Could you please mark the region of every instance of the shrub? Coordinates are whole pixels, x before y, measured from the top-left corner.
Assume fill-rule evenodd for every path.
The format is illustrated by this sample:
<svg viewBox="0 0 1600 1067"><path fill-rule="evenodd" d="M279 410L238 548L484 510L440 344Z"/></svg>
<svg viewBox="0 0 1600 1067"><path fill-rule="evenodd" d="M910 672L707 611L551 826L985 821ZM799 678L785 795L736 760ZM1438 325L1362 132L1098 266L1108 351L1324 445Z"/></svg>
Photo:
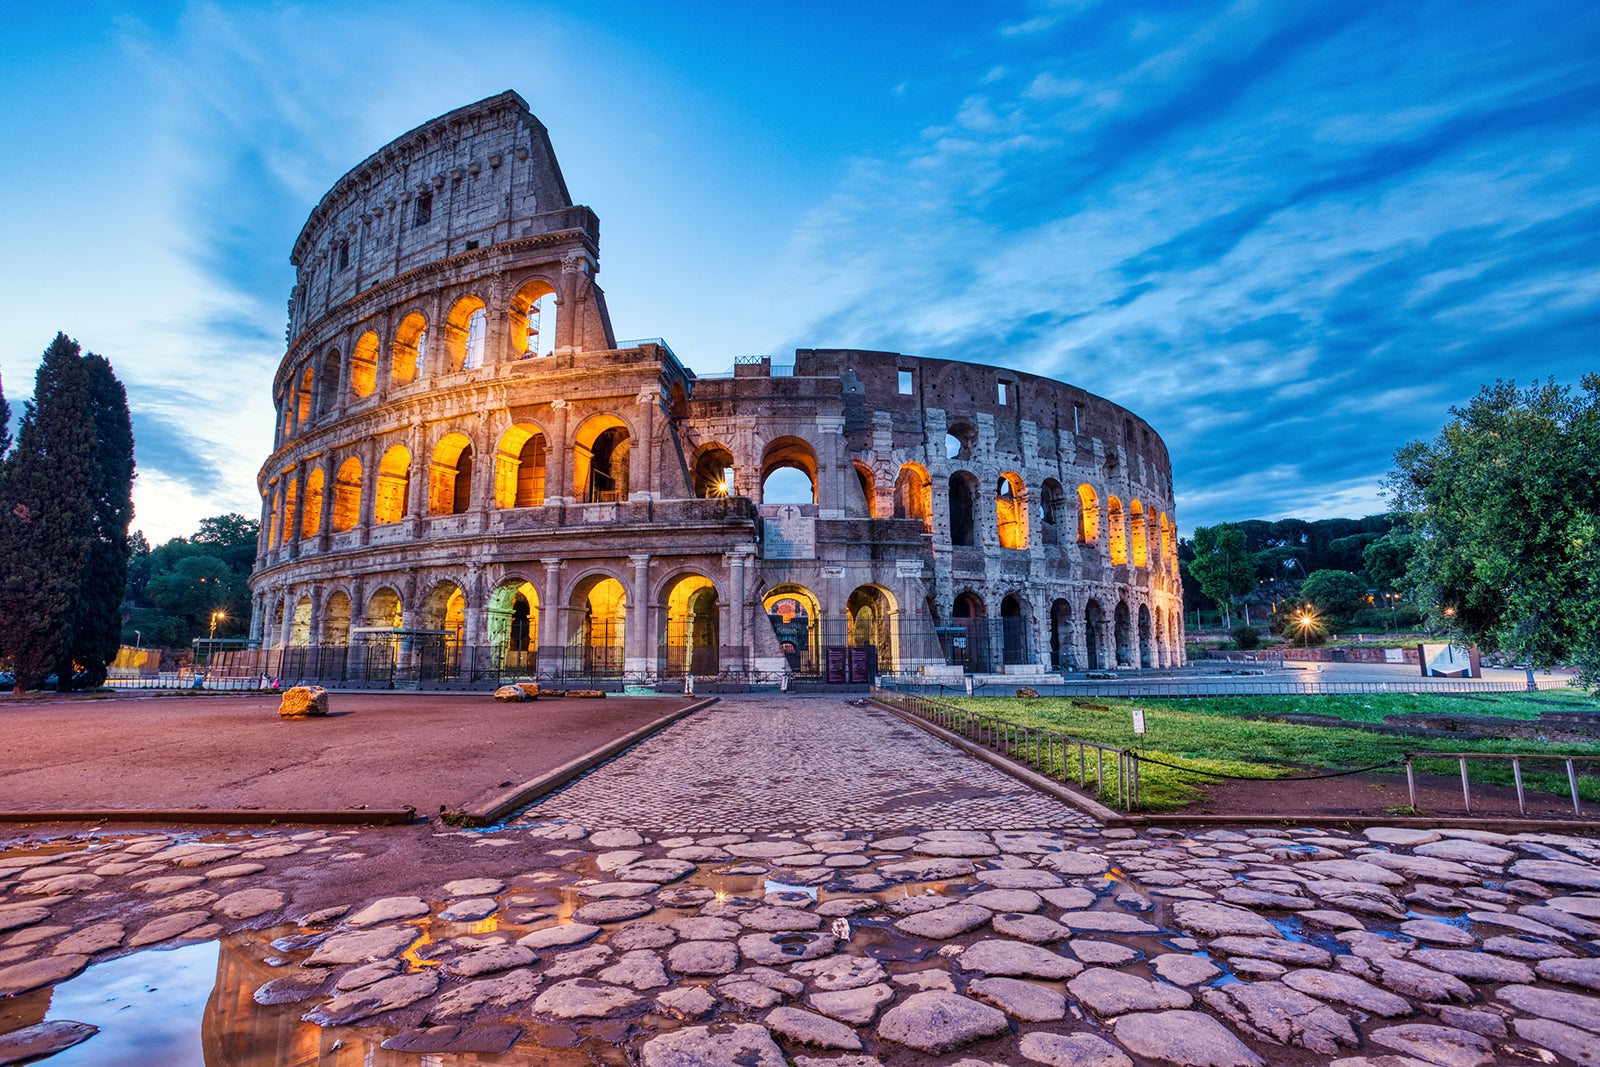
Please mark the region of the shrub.
<svg viewBox="0 0 1600 1067"><path fill-rule="evenodd" d="M1259 647L1261 635L1259 631L1252 625L1242 623L1234 626L1231 633L1235 647L1240 650L1251 650Z"/></svg>

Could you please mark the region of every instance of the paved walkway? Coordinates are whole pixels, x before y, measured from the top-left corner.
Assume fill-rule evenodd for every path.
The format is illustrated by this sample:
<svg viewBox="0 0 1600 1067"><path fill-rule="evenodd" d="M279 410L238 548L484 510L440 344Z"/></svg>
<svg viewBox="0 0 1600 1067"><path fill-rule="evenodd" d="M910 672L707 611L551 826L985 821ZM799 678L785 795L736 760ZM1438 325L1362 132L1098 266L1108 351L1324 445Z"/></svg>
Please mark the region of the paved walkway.
<svg viewBox="0 0 1600 1067"><path fill-rule="evenodd" d="M955 750L884 711L843 697L729 697L650 739L525 812L521 824L568 820L590 827L624 827L683 833L751 833L781 830L1022 829L1094 826L1093 820L1074 807L1038 793L980 761Z"/></svg>

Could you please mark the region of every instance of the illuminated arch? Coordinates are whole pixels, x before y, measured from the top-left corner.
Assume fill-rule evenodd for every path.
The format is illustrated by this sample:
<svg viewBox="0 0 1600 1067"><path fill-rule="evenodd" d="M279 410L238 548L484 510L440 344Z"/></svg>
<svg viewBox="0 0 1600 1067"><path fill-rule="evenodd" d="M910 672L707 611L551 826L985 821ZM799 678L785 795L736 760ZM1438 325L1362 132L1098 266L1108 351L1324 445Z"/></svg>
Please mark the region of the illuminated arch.
<svg viewBox="0 0 1600 1067"><path fill-rule="evenodd" d="M374 524L385 524L397 522L404 518L409 509L411 455L404 445L393 445L385 452L380 462L377 474L373 515Z"/></svg>
<svg viewBox="0 0 1600 1067"><path fill-rule="evenodd" d="M573 485L578 489L579 500L586 503L628 500L631 438L627 424L615 415L604 414L592 417L583 424L575 437L573 451L574 473Z"/></svg>
<svg viewBox="0 0 1600 1067"><path fill-rule="evenodd" d="M392 588L385 586L375 590L368 600L365 621L367 626L397 629L401 627L403 616L403 606L400 597Z"/></svg>
<svg viewBox="0 0 1600 1067"><path fill-rule="evenodd" d="M1108 499L1107 513L1108 535L1108 542L1110 561L1113 565L1125 565L1128 561L1126 523L1122 505L1118 497L1111 495Z"/></svg>
<svg viewBox="0 0 1600 1067"><path fill-rule="evenodd" d="M693 469L693 495L697 498L721 498L734 495L736 491L734 464L734 458L730 449L719 443L711 443L702 446L696 453Z"/></svg>
<svg viewBox="0 0 1600 1067"><path fill-rule="evenodd" d="M296 416L296 430L303 430L310 425L314 393L314 374L312 366L306 365L300 375L295 404Z"/></svg>
<svg viewBox="0 0 1600 1067"><path fill-rule="evenodd" d="M763 607L791 670L812 670L817 666L821 643L821 613L819 601L807 587L793 583L784 583L771 588L763 598Z"/></svg>
<svg viewBox="0 0 1600 1067"><path fill-rule="evenodd" d="M494 494L495 507L500 508L541 506L545 501L547 453L546 437L538 427L530 423L515 423L502 434L496 447Z"/></svg>
<svg viewBox="0 0 1600 1067"><path fill-rule="evenodd" d="M489 647L500 652L503 665L519 670L534 668L539 646L539 620L540 600L536 588L524 579L514 577L502 582L490 595L487 613L487 639Z"/></svg>
<svg viewBox="0 0 1600 1067"><path fill-rule="evenodd" d="M359 524L362 487L362 465L359 458L353 455L346 458L339 467L335 478L333 506L331 524L334 532L344 532L354 528Z"/></svg>
<svg viewBox="0 0 1600 1067"><path fill-rule="evenodd" d="M1131 560L1134 566L1142 567L1148 564L1148 531L1144 509L1141 502L1136 498L1130 501L1129 507L1131 534Z"/></svg>
<svg viewBox="0 0 1600 1067"><path fill-rule="evenodd" d="M770 442L763 453L761 471L762 503L773 504L803 503L818 504L818 466L815 451L807 441L795 436L782 436ZM797 478L778 474L787 469L804 476L807 484L802 489Z"/></svg>
<svg viewBox="0 0 1600 1067"><path fill-rule="evenodd" d="M662 623L659 669L664 676L677 677L687 674L706 676L719 674L720 665L720 606L718 592L713 582L703 575L695 573L677 576L670 582L665 595L666 610Z"/></svg>
<svg viewBox="0 0 1600 1067"><path fill-rule="evenodd" d="M1077 492L1079 501L1078 542L1084 544L1092 544L1098 542L1100 535L1100 505L1097 492L1087 482L1079 485Z"/></svg>
<svg viewBox="0 0 1600 1067"><path fill-rule="evenodd" d="M999 477L996 488L995 505L999 542L1001 549L1027 549L1029 535L1025 484L1016 472L1005 472Z"/></svg>
<svg viewBox="0 0 1600 1067"><path fill-rule="evenodd" d="M304 539L316 537L320 530L324 488L324 472L319 466L312 469L307 477L302 510L301 535Z"/></svg>
<svg viewBox="0 0 1600 1067"><path fill-rule="evenodd" d="M876 478L870 467L862 461L856 460L853 464L857 478L865 503L869 517L882 517L877 513L876 494Z"/></svg>
<svg viewBox="0 0 1600 1067"><path fill-rule="evenodd" d="M926 469L917 463L906 463L902 467L896 481L894 503L894 518L919 519L925 532L932 532L932 490L931 479Z"/></svg>
<svg viewBox="0 0 1600 1067"><path fill-rule="evenodd" d="M312 603L309 595L302 595L295 603L289 621L289 627L285 644L292 647L307 647L310 643L310 630L312 615Z"/></svg>
<svg viewBox="0 0 1600 1067"><path fill-rule="evenodd" d="M569 647L576 651L578 663L584 673L599 675L617 675L623 671L627 605L626 591L619 580L609 575L599 574L589 576L578 583L569 601L573 626L569 639Z"/></svg>
<svg viewBox="0 0 1600 1067"><path fill-rule="evenodd" d="M337 406L341 356L336 348L331 347L325 352L319 368L317 387L317 412L319 417L332 413Z"/></svg>
<svg viewBox="0 0 1600 1067"><path fill-rule="evenodd" d="M476 295L467 295L457 300L451 308L445 322L445 371L452 372L475 367L483 364L487 313L484 301Z"/></svg>
<svg viewBox="0 0 1600 1067"><path fill-rule="evenodd" d="M457 431L443 436L435 446L429 469L429 514L435 516L465 513L471 506L471 485L473 465L473 450L469 438Z"/></svg>
<svg viewBox="0 0 1600 1067"><path fill-rule="evenodd" d="M352 350L350 361L349 388L353 399L364 398L372 394L376 385L379 347L379 339L376 332L369 330L361 334Z"/></svg>
<svg viewBox="0 0 1600 1067"><path fill-rule="evenodd" d="M397 328L391 351L391 383L395 386L403 386L416 381L425 365L428 330L426 316L414 311L404 317Z"/></svg>
<svg viewBox="0 0 1600 1067"><path fill-rule="evenodd" d="M352 617L352 607L349 595L340 589L329 594L323 612L320 641L321 645L348 646Z"/></svg>
<svg viewBox="0 0 1600 1067"><path fill-rule="evenodd" d="M284 471L280 481L282 488L282 517L280 529L282 542L287 542L293 539L296 527L298 492L298 481L292 467Z"/></svg>
<svg viewBox="0 0 1600 1067"><path fill-rule="evenodd" d="M516 359L547 356L553 353L556 334L556 290L551 284L540 278L525 283L512 298L509 310L511 346Z"/></svg>
<svg viewBox="0 0 1600 1067"><path fill-rule="evenodd" d="M459 647L463 644L465 624L465 595L460 586L453 581L446 580L437 582L421 603L418 614L421 628L447 631L451 636L446 639L449 644Z"/></svg>
<svg viewBox="0 0 1600 1067"><path fill-rule="evenodd" d="M897 612L895 599L890 591L876 584L858 586L847 599L846 610L848 621L848 645L856 647L868 646L875 649L877 654L876 672L892 671L896 662L896 643L898 635L895 623Z"/></svg>

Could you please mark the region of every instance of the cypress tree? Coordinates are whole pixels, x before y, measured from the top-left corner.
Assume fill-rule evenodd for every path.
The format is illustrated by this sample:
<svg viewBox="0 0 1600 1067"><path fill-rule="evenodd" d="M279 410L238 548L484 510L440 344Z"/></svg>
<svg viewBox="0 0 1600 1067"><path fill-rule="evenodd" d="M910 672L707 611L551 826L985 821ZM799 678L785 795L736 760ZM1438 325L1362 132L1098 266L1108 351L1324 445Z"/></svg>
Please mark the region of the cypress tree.
<svg viewBox="0 0 1600 1067"><path fill-rule="evenodd" d="M73 635L69 650L70 659L85 673L84 685L98 686L104 682L107 665L115 658L120 643L121 605L127 582L129 562L128 530L133 511L131 492L134 473L133 435L125 391L106 358L90 353L83 358L87 376L88 420L95 434L94 464L90 514L91 527L87 558L77 586L77 603L72 613ZM62 689L69 687L72 672L57 669Z"/></svg>
<svg viewBox="0 0 1600 1067"><path fill-rule="evenodd" d="M0 652L11 659L19 691L40 686L48 674L65 664L70 685L74 614L92 536L92 506L96 447L95 428L89 417L89 375L78 345L60 333L46 350L37 374L33 399L26 403L14 450L6 460L0 500Z"/></svg>

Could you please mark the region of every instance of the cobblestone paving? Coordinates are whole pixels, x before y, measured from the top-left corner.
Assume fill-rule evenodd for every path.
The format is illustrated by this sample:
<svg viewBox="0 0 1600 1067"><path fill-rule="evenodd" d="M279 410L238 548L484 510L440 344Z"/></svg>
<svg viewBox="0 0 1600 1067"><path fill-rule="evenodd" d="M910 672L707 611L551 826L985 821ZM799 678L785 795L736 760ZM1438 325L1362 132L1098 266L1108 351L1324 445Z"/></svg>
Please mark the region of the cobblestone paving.
<svg viewBox="0 0 1600 1067"><path fill-rule="evenodd" d="M1078 809L1037 792L880 710L841 698L727 698L650 739L525 812L523 825L566 819L592 827L639 827L681 833L746 833L786 829L881 830L930 828L987 830L1094 826L1094 821Z"/></svg>

